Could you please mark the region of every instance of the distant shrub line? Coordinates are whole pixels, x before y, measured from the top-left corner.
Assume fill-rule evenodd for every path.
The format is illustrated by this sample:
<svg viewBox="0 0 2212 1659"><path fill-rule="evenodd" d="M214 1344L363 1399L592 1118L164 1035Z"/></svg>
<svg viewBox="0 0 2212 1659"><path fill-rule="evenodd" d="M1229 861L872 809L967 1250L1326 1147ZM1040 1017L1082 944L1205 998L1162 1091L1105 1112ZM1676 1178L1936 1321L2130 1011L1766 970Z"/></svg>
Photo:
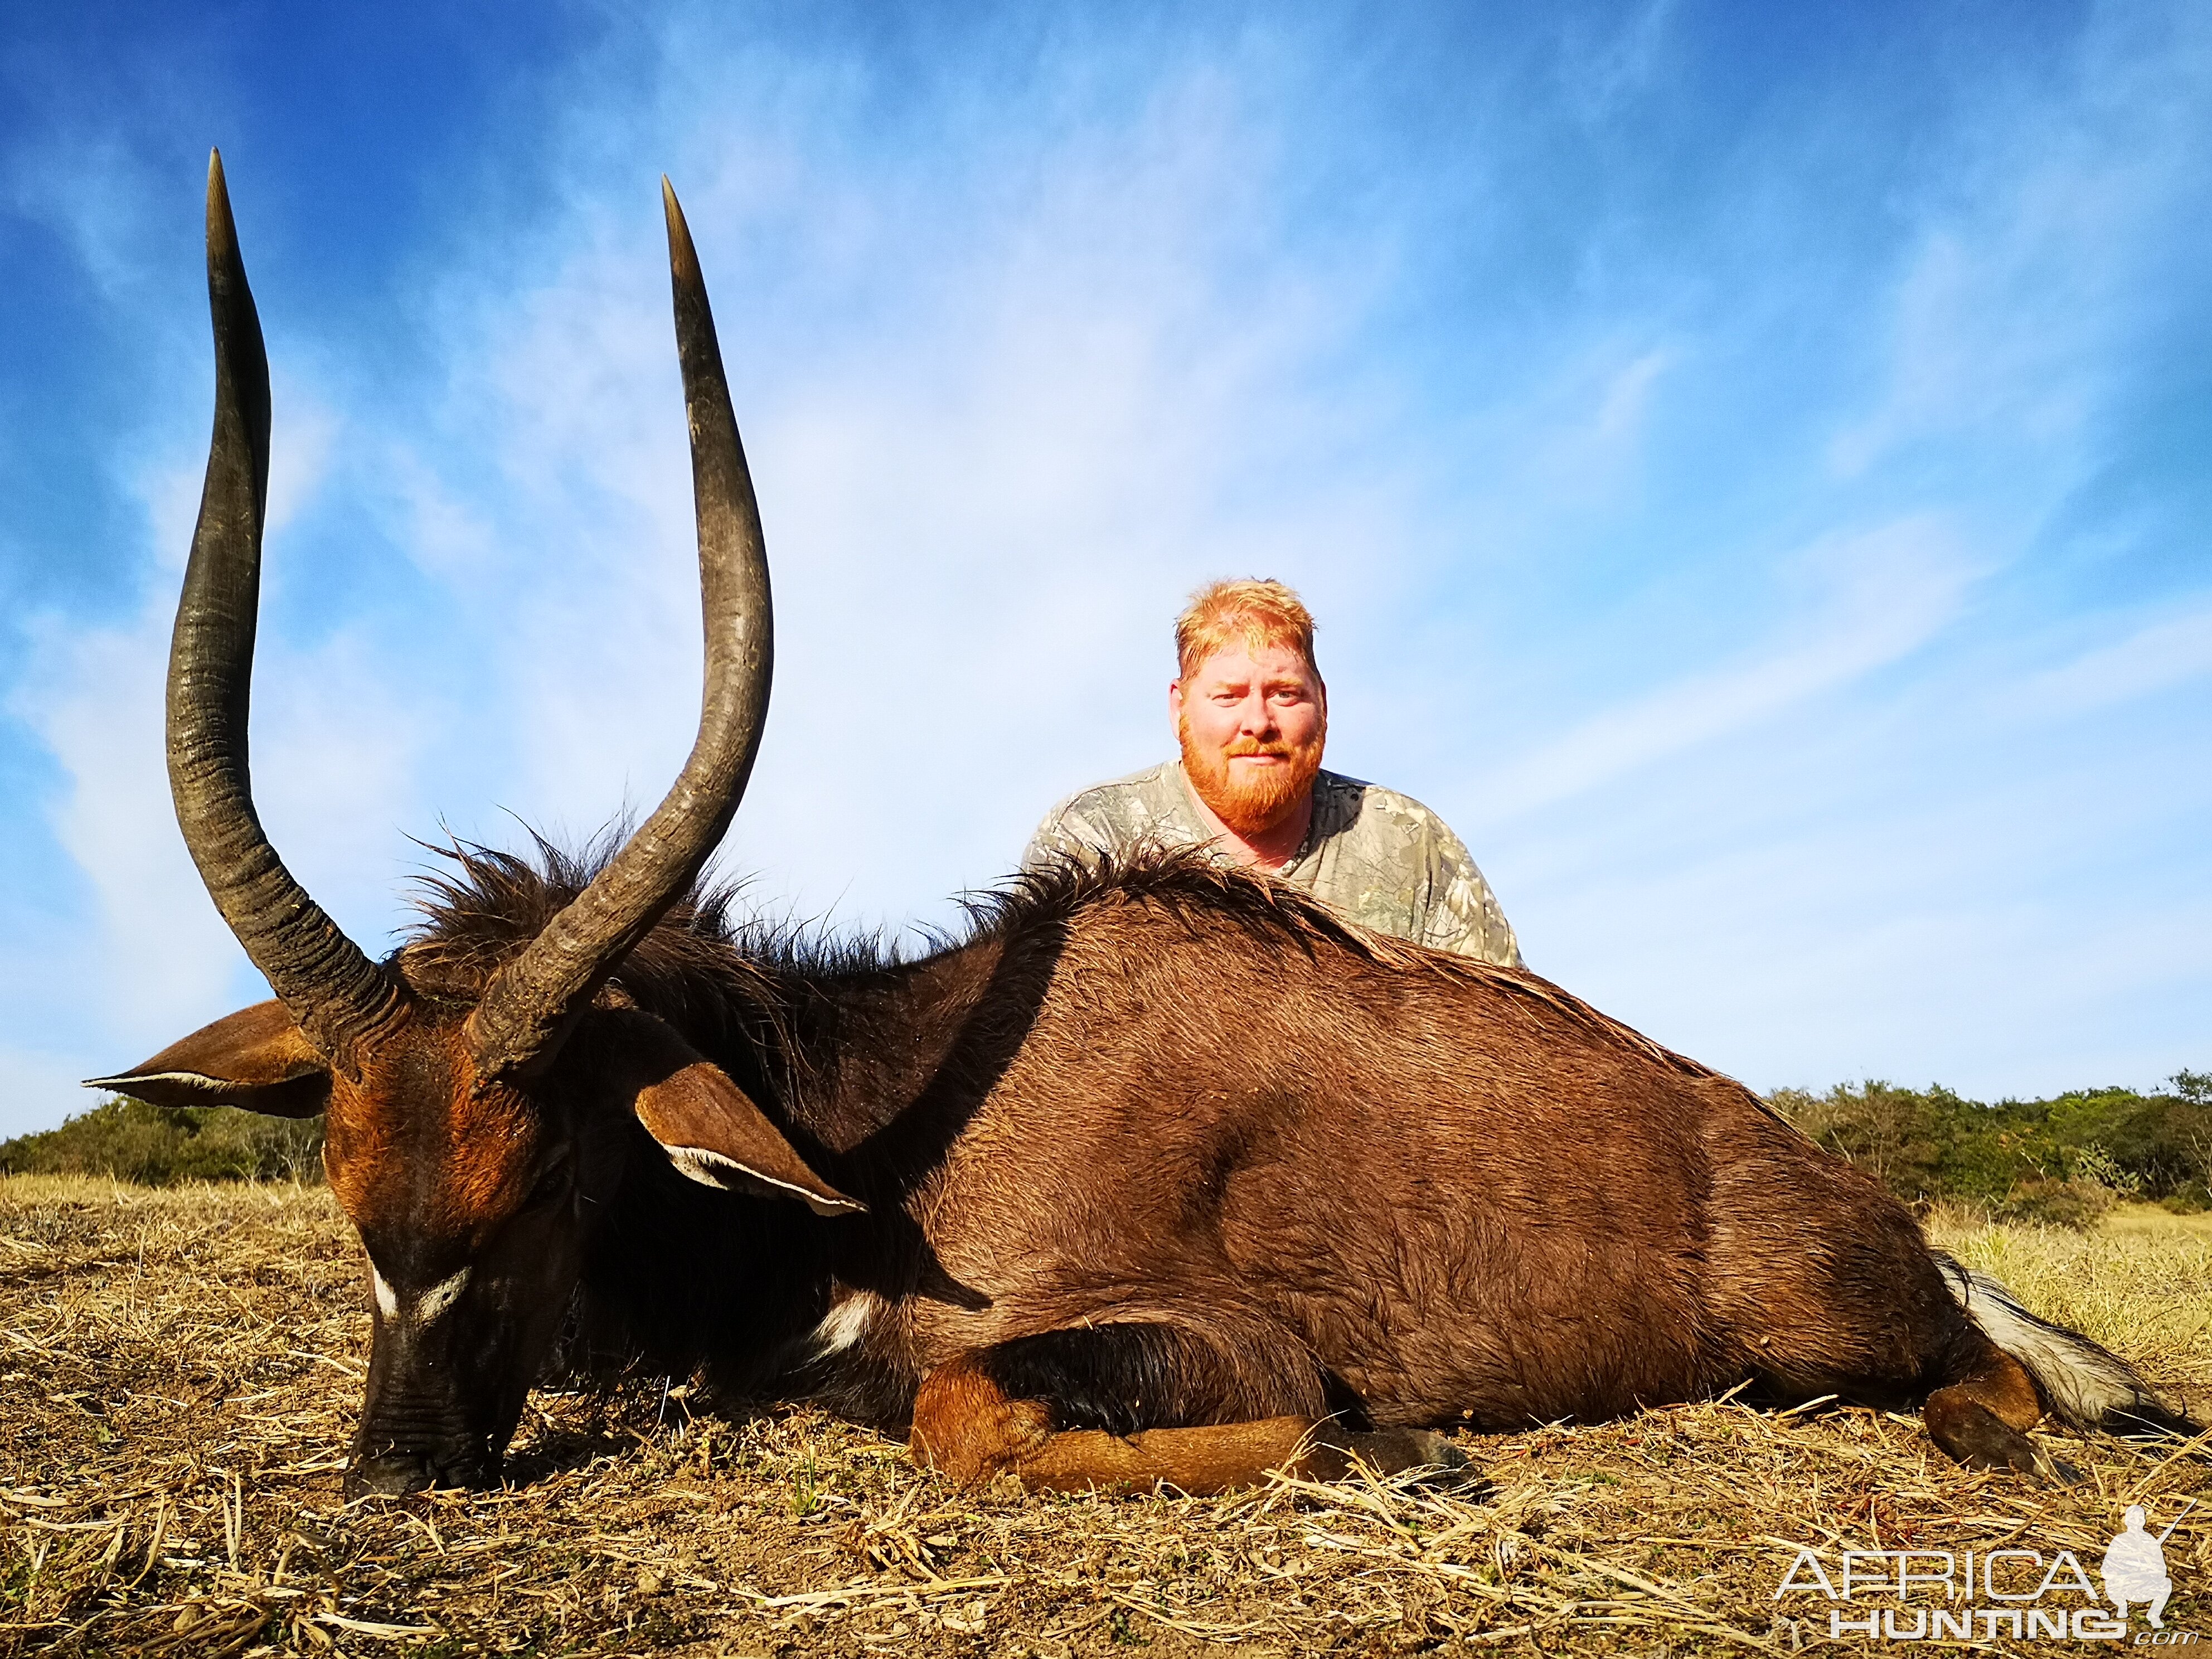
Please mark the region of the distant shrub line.
<svg viewBox="0 0 2212 1659"><path fill-rule="evenodd" d="M2166 1092L2144 1094L2121 1087L2072 1091L2046 1100L1975 1103L1940 1086L1910 1091L1877 1081L1837 1086L1820 1095L1796 1088L1775 1091L1770 1101L1805 1133L1872 1174L1908 1204L1922 1209L1936 1203L1981 1211L1997 1219L2086 1226L2121 1199L2155 1202L2185 1212L2212 1208L2212 1073L2180 1072ZM52 1130L0 1143L0 1173L88 1174L158 1187L193 1181L321 1181L322 1121L268 1118L228 1108L170 1109L113 1097Z"/></svg>
<svg viewBox="0 0 2212 1659"><path fill-rule="evenodd" d="M2046 1100L1975 1103L1938 1085L1917 1091L1874 1081L1832 1088L1824 1094L1785 1088L1769 1097L1772 1103L1809 1136L1874 1175L1899 1198L1920 1209L1939 1203L1982 1211L1996 1219L2085 1227L2120 1200L2155 1202L2183 1213L2212 1208L2212 1073L2182 1071L2169 1080L2169 1091L2148 1095L2118 1087L2070 1091Z"/></svg>
<svg viewBox="0 0 2212 1659"><path fill-rule="evenodd" d="M226 1107L199 1109L162 1108L122 1097L112 1097L54 1129L0 1142L0 1174L77 1174L109 1176L143 1185L167 1186L193 1181L321 1181L322 1119L279 1119Z"/></svg>

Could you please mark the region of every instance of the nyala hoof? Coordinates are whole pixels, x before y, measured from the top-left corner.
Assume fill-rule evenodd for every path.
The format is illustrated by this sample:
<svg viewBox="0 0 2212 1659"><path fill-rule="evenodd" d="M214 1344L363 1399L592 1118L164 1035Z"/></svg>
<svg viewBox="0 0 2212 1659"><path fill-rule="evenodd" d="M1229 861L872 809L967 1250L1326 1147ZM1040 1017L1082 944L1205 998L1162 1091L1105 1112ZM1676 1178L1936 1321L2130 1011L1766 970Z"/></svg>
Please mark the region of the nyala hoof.
<svg viewBox="0 0 2212 1659"><path fill-rule="evenodd" d="M2004 1469L2062 1484L2071 1484L2080 1480L2078 1471L2039 1452L2026 1433L2008 1425L1978 1401L1931 1399L1924 1416L1928 1429L1940 1448L1964 1468L1987 1470Z"/></svg>
<svg viewBox="0 0 2212 1659"><path fill-rule="evenodd" d="M2049 1484L2063 1486L2084 1485L2087 1479L2076 1466L2041 1448L2036 1448L2038 1474Z"/></svg>
<svg viewBox="0 0 2212 1659"><path fill-rule="evenodd" d="M1341 1437L1346 1452L1380 1476L1392 1476L1416 1470L1430 1471L1437 1480L1462 1479L1473 1465L1468 1455L1441 1433L1428 1430L1403 1429L1348 1433Z"/></svg>

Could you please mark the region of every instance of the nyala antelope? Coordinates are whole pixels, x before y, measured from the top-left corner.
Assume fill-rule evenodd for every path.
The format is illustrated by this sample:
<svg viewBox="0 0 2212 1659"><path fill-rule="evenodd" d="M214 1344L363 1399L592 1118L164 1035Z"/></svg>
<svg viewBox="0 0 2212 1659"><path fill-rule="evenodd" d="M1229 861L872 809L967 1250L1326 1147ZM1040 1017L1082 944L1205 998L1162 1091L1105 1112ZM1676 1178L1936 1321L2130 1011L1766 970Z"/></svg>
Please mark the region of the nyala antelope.
<svg viewBox="0 0 2212 1659"><path fill-rule="evenodd" d="M738 807L759 742L772 672L769 584L758 516L692 240L664 183L678 341L689 414L707 647L698 740L668 797L623 844L586 858L459 850L410 938L380 963L358 950L288 872L259 827L248 787L247 722L270 419L266 361L217 157L207 200L217 405L204 493L175 627L167 702L168 766L180 828L211 897L276 994L96 1085L150 1101L325 1117L328 1182L364 1245L373 1323L370 1369L347 1480L357 1492L495 1483L529 1388L557 1367L611 1363L715 1379L759 1398L809 1398L909 1437L915 1457L960 1482L1010 1471L1032 1487L1226 1489L1284 1466L1317 1476L1451 1462L1441 1430L1596 1420L1752 1385L1765 1401L1919 1404L1936 1443L1965 1465L2034 1471L2039 1419L2115 1430L2191 1430L2123 1361L1931 1250L1907 1211L1735 1083L1644 1039L1540 978L1364 934L1290 890L1185 852L1026 875L979 907L967 938L915 961L741 928L699 877Z"/></svg>

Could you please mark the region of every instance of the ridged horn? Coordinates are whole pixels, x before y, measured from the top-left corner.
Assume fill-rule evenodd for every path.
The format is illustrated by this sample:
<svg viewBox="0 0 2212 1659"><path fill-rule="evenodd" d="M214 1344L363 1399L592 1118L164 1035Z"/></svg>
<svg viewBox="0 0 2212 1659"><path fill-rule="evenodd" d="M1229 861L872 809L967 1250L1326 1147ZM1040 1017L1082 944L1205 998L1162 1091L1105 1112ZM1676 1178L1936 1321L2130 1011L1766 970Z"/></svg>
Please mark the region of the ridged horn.
<svg viewBox="0 0 2212 1659"><path fill-rule="evenodd" d="M478 1073L491 1078L526 1075L551 1061L567 1026L625 956L693 882L726 830L742 795L759 746L770 686L774 649L769 580L757 507L732 407L707 293L690 235L674 191L663 178L676 331L689 419L705 633L705 667L701 727L688 761L665 799L589 885L493 979L470 1021Z"/></svg>
<svg viewBox="0 0 2212 1659"><path fill-rule="evenodd" d="M400 996L391 977L345 936L288 871L268 841L252 803L248 763L248 724L269 456L270 398L264 344L239 247L219 152L210 158L207 197L207 263L216 371L216 411L204 492L173 635L167 690L167 763L179 828L206 888L229 927L311 1041L334 1064L352 1073L356 1048L393 1013Z"/></svg>

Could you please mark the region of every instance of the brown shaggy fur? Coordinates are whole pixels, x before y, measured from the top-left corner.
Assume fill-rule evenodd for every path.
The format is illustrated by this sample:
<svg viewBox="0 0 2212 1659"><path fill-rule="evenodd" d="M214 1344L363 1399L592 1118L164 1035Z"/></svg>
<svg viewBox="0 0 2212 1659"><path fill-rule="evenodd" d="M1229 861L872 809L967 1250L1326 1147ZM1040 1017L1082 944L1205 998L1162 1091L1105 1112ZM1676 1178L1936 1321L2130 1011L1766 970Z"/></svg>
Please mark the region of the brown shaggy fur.
<svg viewBox="0 0 2212 1659"><path fill-rule="evenodd" d="M810 1395L887 1427L915 1426L917 1451L969 1478L1009 1466L1046 1485L1126 1480L1133 1455L1111 1437L1280 1419L1385 1436L1365 1450L1397 1465L1437 1450L1415 1431L1599 1419L1752 1383L1775 1401L1830 1394L1896 1405L1946 1390L1929 1421L1954 1456L2024 1465L2036 1389L1961 1310L1912 1218L1875 1184L1795 1132L1747 1090L1648 1041L1540 978L1372 937L1285 886L1186 854L1034 872L975 905L972 932L919 959L732 924L727 894L706 891L672 910L619 967L493 1158L450 1142L465 1085L434 1065L361 1109L380 1117L374 1181L332 1164L338 1188L379 1194L352 1212L402 1311L373 1379L359 1456L382 1480L484 1478L573 1295L557 1364L706 1370L754 1392ZM544 848L544 866L464 848L400 955L418 1052L445 1052L488 978L588 880L592 865ZM685 1179L636 1121L623 1057L641 1017L734 1085L684 1114L754 1113L829 1192L868 1206L840 1219ZM1185 1439L1162 1477L1226 1480L1282 1434L1255 1426L1228 1440ZM408 1300L463 1266L474 1275L441 1334L405 1328ZM458 1211L512 1216L491 1240L458 1231ZM499 1192L452 1204L453 1184L496 1170ZM462 1351L479 1356L465 1384L431 1361Z"/></svg>

